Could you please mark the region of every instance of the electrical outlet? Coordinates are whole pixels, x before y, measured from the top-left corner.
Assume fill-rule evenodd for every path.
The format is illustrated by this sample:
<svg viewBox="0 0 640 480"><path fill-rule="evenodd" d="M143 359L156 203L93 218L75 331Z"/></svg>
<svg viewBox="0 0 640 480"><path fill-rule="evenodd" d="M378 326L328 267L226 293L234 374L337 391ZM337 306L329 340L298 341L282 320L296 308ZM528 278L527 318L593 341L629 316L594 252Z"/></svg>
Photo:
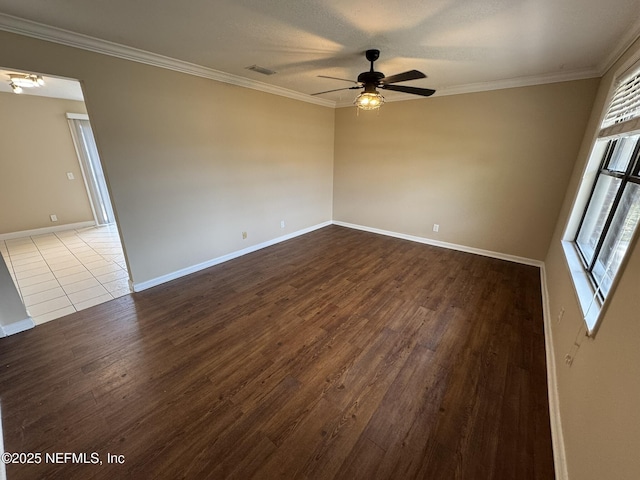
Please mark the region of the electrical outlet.
<svg viewBox="0 0 640 480"><path fill-rule="evenodd" d="M67 176L68 180L74 180L75 178L74 174L71 172L67 172Z"/></svg>
<svg viewBox="0 0 640 480"><path fill-rule="evenodd" d="M280 228L283 229L285 228L285 221L283 220L281 220L280 224Z"/></svg>
<svg viewBox="0 0 640 480"><path fill-rule="evenodd" d="M433 232L439 232L439 224L433 224Z"/></svg>
<svg viewBox="0 0 640 480"><path fill-rule="evenodd" d="M50 218L52 222L57 222L58 220L57 215L53 214L52 215L51 213Z"/></svg>
<svg viewBox="0 0 640 480"><path fill-rule="evenodd" d="M244 232L243 230L242 234L242 238L245 239L247 238L247 232Z"/></svg>

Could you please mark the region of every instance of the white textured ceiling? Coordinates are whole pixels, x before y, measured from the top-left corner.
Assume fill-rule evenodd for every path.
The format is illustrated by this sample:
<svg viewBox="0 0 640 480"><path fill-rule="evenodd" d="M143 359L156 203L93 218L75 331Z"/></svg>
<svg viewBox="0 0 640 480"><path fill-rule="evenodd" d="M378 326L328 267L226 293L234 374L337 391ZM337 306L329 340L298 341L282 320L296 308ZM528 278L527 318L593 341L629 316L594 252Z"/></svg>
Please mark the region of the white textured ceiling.
<svg viewBox="0 0 640 480"><path fill-rule="evenodd" d="M375 69L389 75L412 69L424 71L429 77L405 84L435 89L442 93L490 89L507 85L542 83L555 80L598 76L636 38L640 29L640 0L323 0L191 0L180 2L173 0L115 0L103 1L71 0L0 0L0 13L128 46L305 94L342 87L350 84L317 77L323 75L352 79L369 68L362 52L371 47L383 51ZM352 100L355 92L349 90L322 96L341 105ZM276 71L276 75L266 76L245 69L254 64ZM387 99L419 98L386 91Z"/></svg>

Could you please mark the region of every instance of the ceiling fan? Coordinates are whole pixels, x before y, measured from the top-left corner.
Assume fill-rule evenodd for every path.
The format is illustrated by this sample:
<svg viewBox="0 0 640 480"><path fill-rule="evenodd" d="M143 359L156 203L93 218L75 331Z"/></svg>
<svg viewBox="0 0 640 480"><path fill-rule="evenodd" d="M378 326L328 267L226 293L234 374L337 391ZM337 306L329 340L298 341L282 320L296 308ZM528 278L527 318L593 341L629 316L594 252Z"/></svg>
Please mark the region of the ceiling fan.
<svg viewBox="0 0 640 480"><path fill-rule="evenodd" d="M354 86L318 92L311 95L319 95L332 92L351 89L364 89L364 91L357 96L354 103L359 109L368 110L373 110L379 108L384 102L384 98L377 90L377 88L423 96L427 97L434 94L436 90L409 86L394 85L398 83L417 79L426 78L425 74L416 70L412 70L386 77L383 73L374 71L374 63L379 57L380 51L376 49L370 49L365 52L366 59L370 62L370 71L361 73L358 77L356 81L334 77L321 75L318 77L350 82L355 84Z"/></svg>

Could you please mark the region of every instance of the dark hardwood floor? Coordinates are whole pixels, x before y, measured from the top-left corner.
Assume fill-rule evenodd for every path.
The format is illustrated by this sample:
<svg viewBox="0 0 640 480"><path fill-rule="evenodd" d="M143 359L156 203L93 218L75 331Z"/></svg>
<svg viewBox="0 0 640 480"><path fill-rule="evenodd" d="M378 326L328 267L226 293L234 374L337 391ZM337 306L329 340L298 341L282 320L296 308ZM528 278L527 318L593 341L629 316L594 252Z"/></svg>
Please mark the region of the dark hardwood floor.
<svg viewBox="0 0 640 480"><path fill-rule="evenodd" d="M539 268L438 248L334 226L330 226L161 286L85 310L0 341L0 402L6 452L42 452L41 464L7 464L8 479L224 479L554 479L549 420ZM103 464L73 463L84 459L44 454L87 453L87 463L99 459ZM123 456L124 463L108 463L107 454Z"/></svg>

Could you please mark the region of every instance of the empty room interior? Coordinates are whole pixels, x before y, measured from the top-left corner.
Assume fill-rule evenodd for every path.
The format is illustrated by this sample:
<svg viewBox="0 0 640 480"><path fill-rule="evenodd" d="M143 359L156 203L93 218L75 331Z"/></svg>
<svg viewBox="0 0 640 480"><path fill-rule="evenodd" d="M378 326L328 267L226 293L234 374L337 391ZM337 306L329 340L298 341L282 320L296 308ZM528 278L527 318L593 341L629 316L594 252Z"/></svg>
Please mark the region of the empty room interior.
<svg viewBox="0 0 640 480"><path fill-rule="evenodd" d="M541 479L640 479L640 251L640 0L397 2L198 1L183 5L149 1L104 3L0 0L0 254L0 479L60 478ZM91 136L102 183L92 188L75 137ZM42 93L58 85L76 85L71 97Z"/></svg>

